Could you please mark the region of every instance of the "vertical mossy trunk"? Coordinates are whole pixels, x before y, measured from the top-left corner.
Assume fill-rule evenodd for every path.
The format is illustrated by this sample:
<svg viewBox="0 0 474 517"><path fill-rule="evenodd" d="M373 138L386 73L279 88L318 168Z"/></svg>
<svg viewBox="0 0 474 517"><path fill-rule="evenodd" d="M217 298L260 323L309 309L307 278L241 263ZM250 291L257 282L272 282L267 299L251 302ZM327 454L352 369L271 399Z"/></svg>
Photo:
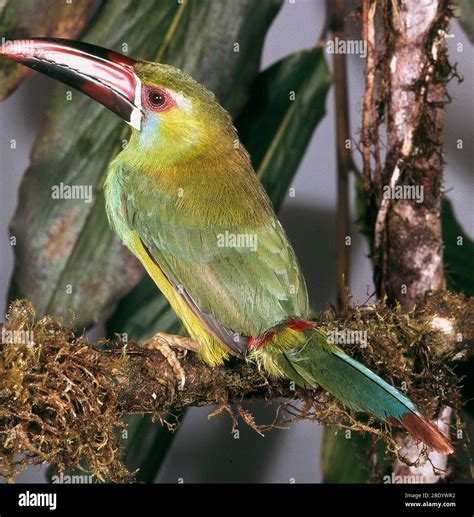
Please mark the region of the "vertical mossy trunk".
<svg viewBox="0 0 474 517"><path fill-rule="evenodd" d="M401 4L397 12L392 9L387 20L390 28L387 45L390 52L383 73L389 92L386 108L387 146L387 157L382 176L382 195L391 195L391 205L388 211L384 236L381 240L383 250L377 250L378 287L380 294L387 294L390 300L398 300L406 311L422 301L428 291L445 288L440 210L442 190L444 105L446 100L446 86L450 73L446 50L445 38L449 17L447 2L434 0L430 2L405 1Z"/></svg>

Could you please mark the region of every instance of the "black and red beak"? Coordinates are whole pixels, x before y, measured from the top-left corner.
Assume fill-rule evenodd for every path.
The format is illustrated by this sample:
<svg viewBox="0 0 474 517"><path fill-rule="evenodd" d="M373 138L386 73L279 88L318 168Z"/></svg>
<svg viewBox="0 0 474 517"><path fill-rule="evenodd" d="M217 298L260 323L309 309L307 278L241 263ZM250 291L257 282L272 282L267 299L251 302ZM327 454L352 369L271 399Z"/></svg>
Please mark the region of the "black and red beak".
<svg viewBox="0 0 474 517"><path fill-rule="evenodd" d="M14 60L77 89L99 102L118 115L133 127L139 130L141 126L142 111L141 106L141 82L134 70L135 60L110 50L83 42L68 40L48 38L36 38L32 39L16 40L9 41L0 46L0 57L4 57Z"/></svg>

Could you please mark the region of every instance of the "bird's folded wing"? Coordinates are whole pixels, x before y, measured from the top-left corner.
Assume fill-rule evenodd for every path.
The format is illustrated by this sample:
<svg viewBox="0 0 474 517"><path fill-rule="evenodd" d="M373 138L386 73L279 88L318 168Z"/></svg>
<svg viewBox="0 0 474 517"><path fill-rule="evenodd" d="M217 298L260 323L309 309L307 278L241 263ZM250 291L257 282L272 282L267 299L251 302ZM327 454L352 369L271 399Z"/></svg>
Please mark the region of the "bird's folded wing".
<svg viewBox="0 0 474 517"><path fill-rule="evenodd" d="M307 295L305 285L294 253L279 222L272 218L267 225L256 228L237 228L230 225L221 226L216 223L209 225L187 216L176 201L163 195L150 206L149 200L141 198L136 194L126 200L128 220L155 262L172 283L188 295L199 311L208 315L227 330L245 336L256 336L291 316L307 316ZM140 206L147 206L147 210L139 209Z"/></svg>

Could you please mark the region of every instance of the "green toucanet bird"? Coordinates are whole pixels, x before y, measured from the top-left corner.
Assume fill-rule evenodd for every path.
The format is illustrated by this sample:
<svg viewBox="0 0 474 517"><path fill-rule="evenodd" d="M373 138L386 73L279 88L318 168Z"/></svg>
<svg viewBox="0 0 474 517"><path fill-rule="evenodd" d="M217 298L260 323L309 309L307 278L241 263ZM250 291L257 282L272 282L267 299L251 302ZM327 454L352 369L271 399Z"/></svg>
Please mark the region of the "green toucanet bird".
<svg viewBox="0 0 474 517"><path fill-rule="evenodd" d="M199 349L202 360L211 365L219 365L232 355L250 358L272 376L288 378L306 389L322 386L350 408L402 424L415 438L442 453L452 453L450 441L408 398L329 341L324 333L310 321L306 286L294 252L265 192L254 172L247 152L240 144L230 116L218 103L214 95L183 72L169 65L134 60L109 50L81 42L40 38L8 42L0 48L0 56L15 60L78 89L109 108L133 127L129 145L111 163L105 185L106 209L111 224L126 245L140 260L169 302Z"/></svg>

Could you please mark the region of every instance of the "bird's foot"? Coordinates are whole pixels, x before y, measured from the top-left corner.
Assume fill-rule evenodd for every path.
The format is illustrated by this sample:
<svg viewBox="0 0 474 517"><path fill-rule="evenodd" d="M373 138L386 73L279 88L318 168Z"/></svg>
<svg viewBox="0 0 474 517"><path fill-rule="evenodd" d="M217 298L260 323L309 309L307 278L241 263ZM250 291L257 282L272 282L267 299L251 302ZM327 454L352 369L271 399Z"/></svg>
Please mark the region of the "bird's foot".
<svg viewBox="0 0 474 517"><path fill-rule="evenodd" d="M169 334L160 332L156 334L151 338L143 343L143 346L150 349L159 351L167 361L171 367L178 381L178 389L181 390L184 388L186 378L184 370L174 349L185 350L185 355L188 350L196 352L198 351L198 346L196 342L189 338Z"/></svg>

